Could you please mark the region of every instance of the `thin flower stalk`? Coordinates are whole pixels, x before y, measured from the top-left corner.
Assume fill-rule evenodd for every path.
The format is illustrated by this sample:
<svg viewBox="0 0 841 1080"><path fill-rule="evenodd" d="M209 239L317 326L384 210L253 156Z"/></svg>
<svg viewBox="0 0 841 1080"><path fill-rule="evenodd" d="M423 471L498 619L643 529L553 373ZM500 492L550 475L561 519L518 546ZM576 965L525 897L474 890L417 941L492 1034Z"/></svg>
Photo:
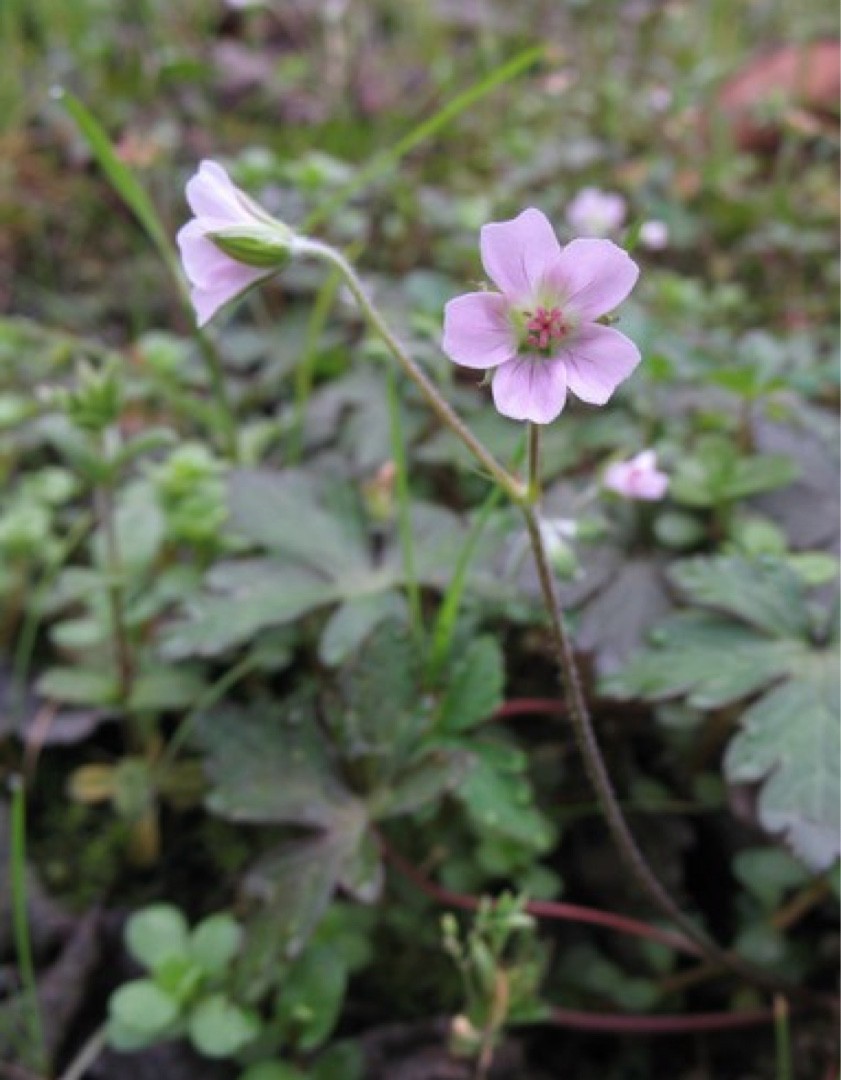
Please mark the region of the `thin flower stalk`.
<svg viewBox="0 0 841 1080"><path fill-rule="evenodd" d="M414 383L433 412L468 448L487 472L515 503L522 503L526 496L525 486L508 472L476 437L441 396L437 388L410 356L392 332L376 307L368 296L354 269L339 251L316 240L299 238L297 248L299 254L309 254L321 259L339 270L349 291L353 296L363 316L371 328L383 342L410 380Z"/></svg>

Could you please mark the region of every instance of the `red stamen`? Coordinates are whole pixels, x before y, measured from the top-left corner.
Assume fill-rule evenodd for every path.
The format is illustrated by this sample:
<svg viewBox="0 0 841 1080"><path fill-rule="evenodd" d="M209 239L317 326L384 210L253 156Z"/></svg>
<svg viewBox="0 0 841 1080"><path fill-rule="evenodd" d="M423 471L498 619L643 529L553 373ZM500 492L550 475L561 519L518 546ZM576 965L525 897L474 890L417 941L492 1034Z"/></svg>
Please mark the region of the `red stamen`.
<svg viewBox="0 0 841 1080"><path fill-rule="evenodd" d="M556 307L549 309L540 306L533 312L523 312L528 318L526 325L526 336L527 344L541 351L546 351L557 341L561 340L566 334L568 329L563 317L562 311Z"/></svg>

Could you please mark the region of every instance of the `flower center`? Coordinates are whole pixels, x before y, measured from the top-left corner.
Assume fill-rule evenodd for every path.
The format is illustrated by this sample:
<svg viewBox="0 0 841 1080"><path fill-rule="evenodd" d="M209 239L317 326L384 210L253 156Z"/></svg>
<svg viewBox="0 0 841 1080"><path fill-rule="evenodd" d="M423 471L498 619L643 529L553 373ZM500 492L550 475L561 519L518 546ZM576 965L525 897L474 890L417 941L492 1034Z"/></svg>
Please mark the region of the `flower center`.
<svg viewBox="0 0 841 1080"><path fill-rule="evenodd" d="M526 319L525 326L525 343L528 347L541 352L547 352L568 334L569 327L564 318L561 309L557 307L547 308L539 305L534 311L527 311L523 313Z"/></svg>

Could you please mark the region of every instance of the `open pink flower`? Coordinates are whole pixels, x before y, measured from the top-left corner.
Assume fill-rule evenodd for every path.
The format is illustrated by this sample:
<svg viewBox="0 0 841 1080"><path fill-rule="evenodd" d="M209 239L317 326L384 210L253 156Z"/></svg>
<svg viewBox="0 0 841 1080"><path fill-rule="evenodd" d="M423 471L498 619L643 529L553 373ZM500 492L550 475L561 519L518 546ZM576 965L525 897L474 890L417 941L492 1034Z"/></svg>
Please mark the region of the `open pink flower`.
<svg viewBox="0 0 841 1080"><path fill-rule="evenodd" d="M612 463L606 470L603 479L603 486L626 498L638 500L653 501L660 500L665 495L669 482L668 476L657 468L656 453L652 450L645 450L628 461Z"/></svg>
<svg viewBox="0 0 841 1080"><path fill-rule="evenodd" d="M205 325L221 307L253 284L274 272L278 266L249 265L226 254L210 235L238 229L248 232L266 229L271 220L254 202L234 185L224 168L206 159L186 185L186 198L195 217L180 229L177 238L185 271L192 286L191 296L199 327Z"/></svg>
<svg viewBox="0 0 841 1080"><path fill-rule="evenodd" d="M500 292L473 292L455 299L446 304L442 347L452 361L463 366L483 370L495 368L492 390L497 410L510 418L544 424L556 419L564 407L568 390L585 402L604 405L621 382L628 377L641 360L637 347L619 331L596 322L625 299L637 280L639 269L626 252L610 241L601 239L575 239L562 249L546 216L537 209L526 209L514 220L483 226L480 245L484 268Z"/></svg>

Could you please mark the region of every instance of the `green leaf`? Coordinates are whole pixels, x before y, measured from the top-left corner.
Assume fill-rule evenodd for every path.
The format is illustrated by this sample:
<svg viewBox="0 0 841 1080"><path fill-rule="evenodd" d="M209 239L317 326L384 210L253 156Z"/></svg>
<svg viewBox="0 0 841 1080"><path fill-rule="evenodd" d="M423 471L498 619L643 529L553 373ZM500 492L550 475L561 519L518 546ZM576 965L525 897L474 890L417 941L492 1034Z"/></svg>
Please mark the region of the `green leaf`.
<svg viewBox="0 0 841 1080"><path fill-rule="evenodd" d="M104 129L81 101L66 90L59 88L52 93L77 125L95 158L113 187L134 214L165 262L176 275L181 275L168 236L149 197L134 175L116 153Z"/></svg>
<svg viewBox="0 0 841 1080"><path fill-rule="evenodd" d="M457 750L436 749L410 768L382 790L378 791L371 801L372 816L377 820L385 819L410 813L442 798L457 787L471 766L468 753Z"/></svg>
<svg viewBox="0 0 841 1080"><path fill-rule="evenodd" d="M746 889L756 897L767 911L773 911L782 901L785 894L792 889L800 887L808 881L808 875L802 864L797 861L784 851L768 847L747 849L738 853L733 860L733 873Z"/></svg>
<svg viewBox="0 0 841 1080"><path fill-rule="evenodd" d="M439 719L441 731L446 734L453 734L465 731L491 718L502 704L504 681L504 663L500 645L494 637L487 636L474 639L453 667L440 708Z"/></svg>
<svg viewBox="0 0 841 1080"><path fill-rule="evenodd" d="M526 755L511 746L500 743L486 743L476 747L474 759L465 778L453 794L463 805L478 831L482 834L510 839L536 852L546 851L551 845L554 837L552 829L533 804L533 790L526 776Z"/></svg>
<svg viewBox="0 0 841 1080"><path fill-rule="evenodd" d="M310 1051L322 1044L330 1035L338 1019L347 986L347 972L330 947L312 945L301 955L288 972L278 998L276 1018L285 1039L291 1042L301 1051Z"/></svg>
<svg viewBox="0 0 841 1080"><path fill-rule="evenodd" d="M303 694L271 708L266 704L260 711L222 710L201 718L197 728L199 738L206 752L205 767L212 785L207 804L214 813L233 821L260 823L282 823L329 829L342 814L355 812L359 804L335 775L325 739L317 727L317 713L311 696Z"/></svg>
<svg viewBox="0 0 841 1080"><path fill-rule="evenodd" d="M803 666L800 677L770 692L747 710L742 719L742 730L729 745L724 764L726 776L733 783L764 781L757 804L760 821L771 834L783 834L797 856L815 871L827 869L841 852L838 835L841 831L839 759L840 753L837 657L828 653Z"/></svg>
<svg viewBox="0 0 841 1080"><path fill-rule="evenodd" d="M379 624L387 620L406 621L406 602L401 595L393 591L385 592L350 599L339 607L331 616L324 628L319 645L319 656L322 662L330 666L336 666L344 662L363 642Z"/></svg>
<svg viewBox="0 0 841 1080"><path fill-rule="evenodd" d="M620 672L603 680L601 686L605 694L625 700L637 697L658 701L684 695L689 705L703 709L714 708L738 701L784 676L808 655L809 649L799 642L768 641L749 628L705 612L684 610L658 623L654 638L659 644L636 653Z"/></svg>
<svg viewBox="0 0 841 1080"><path fill-rule="evenodd" d="M289 470L281 474L252 470L239 470L229 477L228 501L233 527L246 538L276 554L286 556L326 577L341 577L351 568L367 569L370 563L367 545L367 534L350 490L333 483L318 481L313 475Z"/></svg>
<svg viewBox="0 0 841 1080"><path fill-rule="evenodd" d="M218 913L205 918L195 928L190 936L189 949L192 957L208 975L219 975L224 973L240 950L243 939L243 931L238 922L231 916L225 913Z"/></svg>
<svg viewBox="0 0 841 1080"><path fill-rule="evenodd" d="M261 579L252 576L252 563L240 568L248 573L236 574L232 565L225 565L209 576L208 583L212 586L221 585L226 592L223 596L203 594L189 604L187 620L174 625L165 636L162 647L165 657L177 660L192 656L214 656L252 639L262 630L281 626L325 605L342 599L336 585L319 579L302 568L275 564L266 566L266 560L261 560L265 571ZM245 579L238 587L234 584L238 577Z"/></svg>
<svg viewBox="0 0 841 1080"><path fill-rule="evenodd" d="M121 1053L131 1053L148 1047L159 1041L162 1036L157 1033L144 1033L125 1024L111 1015L108 1019L106 1027L107 1035L107 1040L109 1047ZM167 1035L171 1034L167 1030Z"/></svg>
<svg viewBox="0 0 841 1080"><path fill-rule="evenodd" d="M147 979L139 979L124 984L114 992L109 1000L109 1014L120 1026L135 1032L142 1037L154 1036L159 1037L163 1036L177 1020L179 1015L178 1003L151 980Z"/></svg>
<svg viewBox="0 0 841 1080"><path fill-rule="evenodd" d="M153 712L186 708L194 704L203 693L205 685L198 673L183 667L178 668L161 666L156 668L139 672L133 684L128 706L131 710L141 712Z"/></svg>
<svg viewBox="0 0 841 1080"><path fill-rule="evenodd" d="M264 910L257 924L250 927L240 972L249 989L257 991L271 984L282 961L300 953L327 908L340 880L352 868L350 864L363 838L364 820L358 817L340 820L333 831L324 831L308 839L287 842L262 859L249 871L244 883L245 893L262 903Z"/></svg>
<svg viewBox="0 0 841 1080"><path fill-rule="evenodd" d="M329 723L344 756L351 758L381 758L388 771L393 771L407 755L412 753L426 722L419 706L417 650L405 625L391 621L377 627L341 675L341 702L330 709Z"/></svg>
<svg viewBox="0 0 841 1080"><path fill-rule="evenodd" d="M694 455L683 459L672 477L669 494L678 502L691 507L710 507L770 491L788 484L799 477L799 467L785 454L740 456L738 449L729 439L716 435L711 435L701 440Z"/></svg>
<svg viewBox="0 0 841 1080"><path fill-rule="evenodd" d="M688 596L702 604L720 609L720 615L697 610L678 613L658 626L653 645L635 656L619 674L603 683L607 691L619 697L658 700L682 695L690 706L708 710L761 694L741 716L741 729L728 748L723 765L728 781L740 783L759 783L758 814L764 829L785 839L796 855L814 870L825 869L839 853L839 753L837 649L817 649L810 641L812 626L817 617L807 601L804 584L782 560L711 558L689 560L674 567L673 575Z"/></svg>
<svg viewBox="0 0 841 1080"><path fill-rule="evenodd" d="M214 1059L233 1056L255 1039L260 1034L260 1023L255 1013L245 1011L221 994L215 994L198 1003L191 1013L188 1023L189 1036L193 1045L201 1054Z"/></svg>
<svg viewBox="0 0 841 1080"><path fill-rule="evenodd" d="M777 559L750 560L734 557L700 557L676 563L669 575L689 599L702 606L715 608L733 615L741 621L777 637L788 638L808 638L811 622L802 582L786 563Z"/></svg>
<svg viewBox="0 0 841 1080"><path fill-rule="evenodd" d="M43 696L67 704L89 706L103 706L114 705L118 697L118 688L115 673L99 670L87 670L83 668L50 668L37 682L38 692Z"/></svg>
<svg viewBox="0 0 841 1080"><path fill-rule="evenodd" d="M127 921L124 934L127 947L132 956L150 970L154 971L173 958L183 959L188 956L189 927L183 914L178 908L168 904L155 904L132 914Z"/></svg>

